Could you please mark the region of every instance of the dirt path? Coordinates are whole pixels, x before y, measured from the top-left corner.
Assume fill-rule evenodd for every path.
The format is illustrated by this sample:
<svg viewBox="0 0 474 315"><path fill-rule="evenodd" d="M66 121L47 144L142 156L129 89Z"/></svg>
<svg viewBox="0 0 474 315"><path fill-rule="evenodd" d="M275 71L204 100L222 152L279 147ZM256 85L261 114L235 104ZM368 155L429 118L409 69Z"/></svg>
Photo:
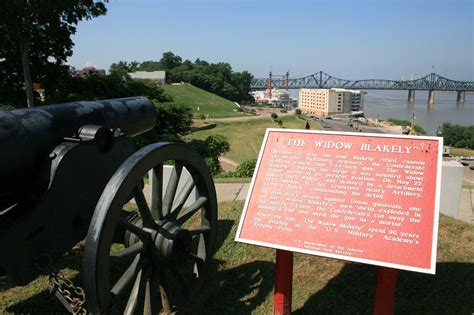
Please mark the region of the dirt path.
<svg viewBox="0 0 474 315"><path fill-rule="evenodd" d="M235 170L239 163L235 161L225 157L220 157L219 160L224 171L231 171Z"/></svg>
<svg viewBox="0 0 474 315"><path fill-rule="evenodd" d="M264 119L271 118L270 114L264 113L260 115L250 116L235 117L223 118L218 118L212 119L212 121L221 122L235 122L251 120L256 119ZM287 116L294 115L294 113L277 113L278 117L282 117Z"/></svg>

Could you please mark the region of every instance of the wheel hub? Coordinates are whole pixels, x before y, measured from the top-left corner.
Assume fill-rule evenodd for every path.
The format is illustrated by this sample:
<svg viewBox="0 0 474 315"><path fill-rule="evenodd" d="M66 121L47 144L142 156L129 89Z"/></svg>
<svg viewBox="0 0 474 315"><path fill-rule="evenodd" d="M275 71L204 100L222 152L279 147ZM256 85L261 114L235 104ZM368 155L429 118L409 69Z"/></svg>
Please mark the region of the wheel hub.
<svg viewBox="0 0 474 315"><path fill-rule="evenodd" d="M152 233L153 241L152 248L154 259L161 261L166 260L181 263L190 255L192 247L192 239L191 234L188 230L180 228L179 226L171 222L166 222L162 225L158 226L157 230Z"/></svg>

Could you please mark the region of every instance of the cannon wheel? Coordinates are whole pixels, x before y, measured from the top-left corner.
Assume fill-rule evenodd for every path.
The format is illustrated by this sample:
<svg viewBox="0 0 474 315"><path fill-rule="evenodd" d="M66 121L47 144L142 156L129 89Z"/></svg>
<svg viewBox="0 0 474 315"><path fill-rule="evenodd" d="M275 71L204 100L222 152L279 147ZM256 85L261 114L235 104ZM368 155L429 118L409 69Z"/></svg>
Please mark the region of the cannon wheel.
<svg viewBox="0 0 474 315"><path fill-rule="evenodd" d="M84 284L89 312L97 313L109 313L115 308L125 307L124 315L142 312L146 314L171 313L179 303L185 301L201 284L212 256L216 232L217 214L216 194L211 174L200 155L187 145L171 143L158 143L142 148L126 160L109 181L98 203L92 218L86 240L84 259ZM153 169L159 183L163 183L163 163L174 165L167 186L157 185L156 196L164 196L154 200L149 207L143 192L143 179L149 170ZM139 210L124 217L123 208L133 198ZM197 192L196 200L186 207L185 203L195 187ZM185 168L191 175L184 185L180 182L181 174ZM117 244L117 234L125 235L124 247ZM114 270L122 264L118 275ZM117 246L121 247L118 252L113 250Z"/></svg>

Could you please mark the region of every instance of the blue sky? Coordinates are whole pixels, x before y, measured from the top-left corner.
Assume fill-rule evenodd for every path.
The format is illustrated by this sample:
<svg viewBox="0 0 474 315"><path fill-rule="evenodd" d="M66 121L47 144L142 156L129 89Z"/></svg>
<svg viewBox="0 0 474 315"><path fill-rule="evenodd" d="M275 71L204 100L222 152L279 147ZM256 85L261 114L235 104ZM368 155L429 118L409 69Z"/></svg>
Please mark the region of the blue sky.
<svg viewBox="0 0 474 315"><path fill-rule="evenodd" d="M87 65L108 69L111 63L122 60L131 61L159 60L163 52L171 51L185 59L193 61L198 58L211 62L229 62L235 71L248 70L257 77L266 77L271 69L274 74L284 74L288 69L291 77L300 77L321 70L340 78L355 79L383 78L392 79L407 78L431 73L433 65L435 72L459 80L474 80L474 0L398 0L329 1L305 0L109 0L107 16L80 23L73 39L75 43L74 54L69 60L70 65L80 68Z"/></svg>

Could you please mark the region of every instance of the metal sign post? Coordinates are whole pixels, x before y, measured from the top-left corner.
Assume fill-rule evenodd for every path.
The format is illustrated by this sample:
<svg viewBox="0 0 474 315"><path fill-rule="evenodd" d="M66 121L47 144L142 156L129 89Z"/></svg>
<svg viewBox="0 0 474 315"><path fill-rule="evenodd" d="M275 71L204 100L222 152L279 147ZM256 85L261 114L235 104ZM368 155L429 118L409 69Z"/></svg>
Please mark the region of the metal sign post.
<svg viewBox="0 0 474 315"><path fill-rule="evenodd" d="M293 262L293 252L289 251L281 250L276 250L276 264L275 271L274 290L274 294L273 315L288 315L291 313L292 293Z"/></svg>

